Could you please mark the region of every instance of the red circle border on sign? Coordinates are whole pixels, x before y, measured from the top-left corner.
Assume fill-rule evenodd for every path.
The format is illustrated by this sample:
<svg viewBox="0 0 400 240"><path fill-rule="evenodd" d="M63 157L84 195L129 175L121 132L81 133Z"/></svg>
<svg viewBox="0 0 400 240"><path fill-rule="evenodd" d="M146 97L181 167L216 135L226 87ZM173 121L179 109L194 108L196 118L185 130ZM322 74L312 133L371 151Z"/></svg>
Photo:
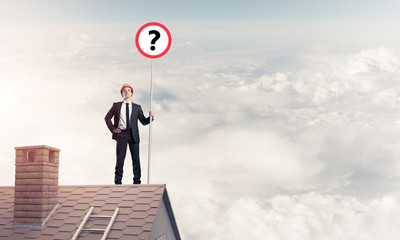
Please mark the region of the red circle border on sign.
<svg viewBox="0 0 400 240"><path fill-rule="evenodd" d="M161 57L167 53L170 48L172 40L171 37L171 35L168 29L163 25L157 22L149 22L141 27L137 32L135 39L135 42L136 46L140 53L146 57L151 58L157 58ZM157 55L150 55L144 52L140 47L138 41L140 33L144 30L143 29L151 25L155 25L160 27L164 29L167 34L169 38L168 44L166 49L161 53Z"/></svg>

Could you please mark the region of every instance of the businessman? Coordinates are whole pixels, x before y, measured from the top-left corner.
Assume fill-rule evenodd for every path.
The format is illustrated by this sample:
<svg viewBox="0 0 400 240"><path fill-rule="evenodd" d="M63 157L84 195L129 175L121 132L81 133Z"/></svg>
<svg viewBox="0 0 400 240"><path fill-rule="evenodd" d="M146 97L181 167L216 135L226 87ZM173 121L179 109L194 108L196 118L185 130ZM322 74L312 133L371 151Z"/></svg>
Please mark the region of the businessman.
<svg viewBox="0 0 400 240"><path fill-rule="evenodd" d="M116 142L116 162L114 184L122 184L123 171L124 163L128 145L129 147L132 159L134 177L132 182L135 184L141 184L141 172L139 152L139 147L140 139L138 127L138 120L144 125L146 125L150 123L150 115L154 121L154 114L151 110L149 113L149 117L146 118L143 113L141 106L136 104L131 101L134 92L132 87L128 84L124 84L121 89L120 92L124 100L120 102L115 102L104 118L108 128L112 133L112 137Z"/></svg>

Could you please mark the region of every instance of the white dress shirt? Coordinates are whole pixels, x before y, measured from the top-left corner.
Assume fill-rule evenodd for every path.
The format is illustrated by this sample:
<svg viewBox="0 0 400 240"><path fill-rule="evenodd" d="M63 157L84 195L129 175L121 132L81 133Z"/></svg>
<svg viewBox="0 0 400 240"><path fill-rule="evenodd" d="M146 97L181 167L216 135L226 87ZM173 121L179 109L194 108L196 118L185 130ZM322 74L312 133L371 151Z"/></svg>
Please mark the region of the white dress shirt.
<svg viewBox="0 0 400 240"><path fill-rule="evenodd" d="M131 121L132 109L132 103L131 101L127 102L124 100L121 107L120 114L120 118L118 126L118 128L122 130L126 130L127 129L126 116L126 103L129 103L129 114L130 118L129 118Z"/></svg>

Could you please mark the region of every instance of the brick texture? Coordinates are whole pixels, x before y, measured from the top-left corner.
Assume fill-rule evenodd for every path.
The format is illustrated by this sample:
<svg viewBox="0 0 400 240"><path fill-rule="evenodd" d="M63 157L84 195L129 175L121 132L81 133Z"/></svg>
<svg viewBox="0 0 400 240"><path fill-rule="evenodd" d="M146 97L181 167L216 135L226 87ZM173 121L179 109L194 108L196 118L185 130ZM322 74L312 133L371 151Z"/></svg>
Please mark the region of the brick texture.
<svg viewBox="0 0 400 240"><path fill-rule="evenodd" d="M54 208L58 201L58 179L59 157L59 149L58 149L43 145L38 146L16 147L15 189L14 198L14 223L33 224L42 224L49 214Z"/></svg>

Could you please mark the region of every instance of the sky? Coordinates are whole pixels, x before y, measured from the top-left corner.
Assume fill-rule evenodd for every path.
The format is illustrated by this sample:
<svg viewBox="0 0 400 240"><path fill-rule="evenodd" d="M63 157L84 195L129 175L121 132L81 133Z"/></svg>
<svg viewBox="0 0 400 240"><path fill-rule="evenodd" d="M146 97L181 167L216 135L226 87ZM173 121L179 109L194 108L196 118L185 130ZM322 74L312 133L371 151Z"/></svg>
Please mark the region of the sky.
<svg viewBox="0 0 400 240"><path fill-rule="evenodd" d="M135 89L133 101L141 105L146 113L149 109L149 96L151 60L141 55L135 46L134 35L144 23L156 21L165 25L172 34L172 47L166 55L155 60L153 109L156 115L152 136L151 183L166 183L182 239L239 239L248 238L289 240L300 239L399 239L400 199L400 143L398 139L400 131L400 59L399 4L395 1L209 1L196 2L180 1L68 1L43 1L2 1L0 9L0 103L2 133L0 140L0 167L5 171L0 176L0 185L14 186L15 146L44 145L60 148L60 185L112 184L115 161L115 144L104 122L105 115L114 102L122 100L118 90L125 83L130 83ZM140 126L143 182L147 179L148 126ZM132 172L127 156L123 184L131 184Z"/></svg>

